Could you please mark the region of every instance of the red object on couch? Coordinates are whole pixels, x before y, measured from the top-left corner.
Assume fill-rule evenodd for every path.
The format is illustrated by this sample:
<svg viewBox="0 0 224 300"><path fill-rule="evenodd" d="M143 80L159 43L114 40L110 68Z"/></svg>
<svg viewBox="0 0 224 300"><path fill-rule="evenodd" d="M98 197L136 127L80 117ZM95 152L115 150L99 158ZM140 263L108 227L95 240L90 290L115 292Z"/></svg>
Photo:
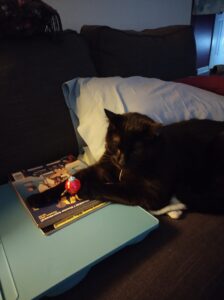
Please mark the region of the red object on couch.
<svg viewBox="0 0 224 300"><path fill-rule="evenodd" d="M190 85L203 89L219 94L224 96L224 77L215 75L211 75L213 76L193 76L182 78L174 81L177 82L182 83Z"/></svg>

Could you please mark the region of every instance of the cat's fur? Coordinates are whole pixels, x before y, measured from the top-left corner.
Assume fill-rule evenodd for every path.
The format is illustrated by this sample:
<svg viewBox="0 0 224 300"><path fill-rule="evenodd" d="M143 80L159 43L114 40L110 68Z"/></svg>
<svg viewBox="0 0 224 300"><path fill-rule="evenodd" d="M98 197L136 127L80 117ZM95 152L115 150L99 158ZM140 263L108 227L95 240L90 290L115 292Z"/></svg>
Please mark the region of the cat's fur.
<svg viewBox="0 0 224 300"><path fill-rule="evenodd" d="M198 211L224 213L224 122L205 120L190 120L163 126L144 115L137 113L127 113L120 115L105 110L109 123L106 139L105 153L97 163L78 172L75 176L81 180L81 188L77 195L82 199L96 199L131 205L139 205L151 211L164 213L172 209L172 204L177 202L176 198L181 201L180 210L186 208ZM35 206L46 205L64 191L64 183L56 187L43 193L40 198L36 195L29 197L30 203ZM178 206L173 210L178 210Z"/></svg>

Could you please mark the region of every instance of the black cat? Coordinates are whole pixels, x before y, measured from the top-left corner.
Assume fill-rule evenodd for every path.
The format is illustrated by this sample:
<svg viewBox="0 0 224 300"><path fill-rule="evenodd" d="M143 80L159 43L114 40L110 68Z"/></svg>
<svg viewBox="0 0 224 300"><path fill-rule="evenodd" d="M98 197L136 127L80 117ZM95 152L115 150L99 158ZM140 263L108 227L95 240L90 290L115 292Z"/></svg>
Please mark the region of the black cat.
<svg viewBox="0 0 224 300"><path fill-rule="evenodd" d="M95 164L76 173L76 177L81 180L81 188L78 193L80 199L96 199L130 205L139 205L157 215L167 213L172 217L177 218L181 214L182 210L187 208L195 211L223 213L224 211L224 122L205 120L190 120L163 126L144 115L136 113L115 114L105 109L109 122L106 138L105 152L101 159ZM32 206L42 206L48 204L59 196L64 190L64 182L56 187L42 193L41 198L38 194L31 196L28 200Z"/></svg>

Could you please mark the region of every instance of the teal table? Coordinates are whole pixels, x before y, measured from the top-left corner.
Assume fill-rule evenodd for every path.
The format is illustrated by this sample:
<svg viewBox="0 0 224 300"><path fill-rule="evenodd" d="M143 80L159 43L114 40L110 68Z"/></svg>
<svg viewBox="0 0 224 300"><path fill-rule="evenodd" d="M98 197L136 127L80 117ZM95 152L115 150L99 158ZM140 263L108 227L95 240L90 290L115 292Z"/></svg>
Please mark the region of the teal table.
<svg viewBox="0 0 224 300"><path fill-rule="evenodd" d="M62 293L76 284L85 276L92 266L122 248L133 243L139 242L151 231L158 226L158 220L140 207L131 207L114 204L109 205L83 218L56 232L49 236L44 236L41 232L35 225L19 201L14 191L9 184L0 186L0 300L13 300L18 299L25 300L29 300L40 297L44 295L56 295Z"/></svg>

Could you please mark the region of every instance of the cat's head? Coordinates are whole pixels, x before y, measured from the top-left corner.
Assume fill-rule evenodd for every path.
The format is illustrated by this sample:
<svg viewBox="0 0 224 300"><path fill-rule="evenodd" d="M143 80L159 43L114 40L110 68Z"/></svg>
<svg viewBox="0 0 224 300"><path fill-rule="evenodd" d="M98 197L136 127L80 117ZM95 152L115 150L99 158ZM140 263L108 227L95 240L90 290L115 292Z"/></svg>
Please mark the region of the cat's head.
<svg viewBox="0 0 224 300"><path fill-rule="evenodd" d="M162 126L161 124L156 122L150 118L145 115L139 113L133 112L121 114L116 114L110 111L105 109L106 115L109 121L109 124L106 137L106 152L111 156L112 162L120 168L129 167L139 163L144 157L144 156L157 137L159 132L159 130Z"/></svg>

